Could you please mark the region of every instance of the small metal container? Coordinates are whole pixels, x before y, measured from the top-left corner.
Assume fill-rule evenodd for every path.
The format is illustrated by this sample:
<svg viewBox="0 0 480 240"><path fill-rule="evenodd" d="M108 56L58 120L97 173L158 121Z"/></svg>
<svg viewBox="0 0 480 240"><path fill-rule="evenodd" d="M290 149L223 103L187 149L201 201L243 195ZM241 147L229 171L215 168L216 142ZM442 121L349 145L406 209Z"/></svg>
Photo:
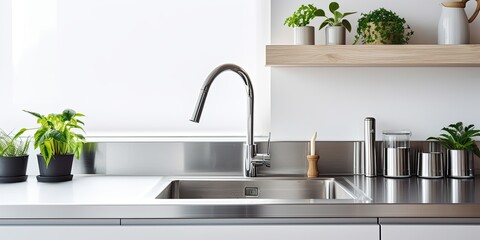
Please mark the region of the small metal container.
<svg viewBox="0 0 480 240"><path fill-rule="evenodd" d="M427 153L418 153L418 160L417 173L418 177L427 178L443 178L444 176L444 167L443 154L440 152L429 152Z"/></svg>
<svg viewBox="0 0 480 240"><path fill-rule="evenodd" d="M399 147L397 148L384 148L384 176L387 177L401 178L406 177L411 177L410 170L410 163L409 152L410 148Z"/></svg>
<svg viewBox="0 0 480 240"><path fill-rule="evenodd" d="M411 135L411 132L407 130L403 130L399 131L383 131L383 153L384 169L383 173L385 177L402 178L411 177L410 166L410 143L409 139Z"/></svg>
<svg viewBox="0 0 480 240"><path fill-rule="evenodd" d="M447 162L447 176L454 178L474 178L473 165L473 157L472 152L464 150L449 150L448 152L449 156Z"/></svg>

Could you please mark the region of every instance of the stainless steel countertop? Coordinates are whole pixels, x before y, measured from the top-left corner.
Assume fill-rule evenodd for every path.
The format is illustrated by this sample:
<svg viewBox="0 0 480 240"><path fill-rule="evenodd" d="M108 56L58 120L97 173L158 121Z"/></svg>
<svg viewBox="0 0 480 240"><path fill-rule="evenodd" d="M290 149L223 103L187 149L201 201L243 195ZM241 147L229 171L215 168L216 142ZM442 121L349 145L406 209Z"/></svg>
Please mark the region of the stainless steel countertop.
<svg viewBox="0 0 480 240"><path fill-rule="evenodd" d="M480 178L470 179L424 179L415 177L400 179L396 179L380 177L372 178L360 176L336 176L335 178L358 196L355 200L323 200L309 199L295 200L229 199L215 200L207 199L158 199L153 201L159 206L165 207L160 218L292 218L321 218L325 217L338 218L401 218L405 217L422 218L463 218L480 217L480 189L476 189L475 186L480 186Z"/></svg>
<svg viewBox="0 0 480 240"><path fill-rule="evenodd" d="M1 185L0 190L0 219L34 219L75 218L82 219L91 218L150 219L197 219L296 218L445 218L480 218L480 181L479 175L474 179L420 179L415 177L403 179L389 179L381 177L371 178L356 176L334 176L339 182L360 197L355 200L321 200L309 199L274 201L266 199L154 199L172 179L204 179L208 177L171 177L105 176L77 176L72 182L53 184L38 183L32 178L28 182L9 185Z"/></svg>
<svg viewBox="0 0 480 240"><path fill-rule="evenodd" d="M345 178L355 185L369 197L372 199L364 203L379 204L418 204L422 205L435 204L480 204L480 190L475 187L480 185L480 177L469 179L456 179L452 178L430 179L416 177L406 178L392 178L378 177L372 178L361 176L349 176Z"/></svg>

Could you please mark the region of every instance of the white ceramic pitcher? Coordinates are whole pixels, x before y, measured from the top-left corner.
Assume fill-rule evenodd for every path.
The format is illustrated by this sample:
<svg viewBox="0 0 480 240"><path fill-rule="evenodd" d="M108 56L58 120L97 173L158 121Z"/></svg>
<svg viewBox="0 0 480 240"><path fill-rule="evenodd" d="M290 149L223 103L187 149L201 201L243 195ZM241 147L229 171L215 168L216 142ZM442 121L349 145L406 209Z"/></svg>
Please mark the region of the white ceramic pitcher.
<svg viewBox="0 0 480 240"><path fill-rule="evenodd" d="M477 6L475 11L472 16L468 19L465 12L465 8L466 4L469 0L463 0L460 2L446 2L442 3L442 10L440 18L438 25L438 44L468 44L470 36L469 31L469 23L473 22L477 16L480 10L480 0L477 0Z"/></svg>

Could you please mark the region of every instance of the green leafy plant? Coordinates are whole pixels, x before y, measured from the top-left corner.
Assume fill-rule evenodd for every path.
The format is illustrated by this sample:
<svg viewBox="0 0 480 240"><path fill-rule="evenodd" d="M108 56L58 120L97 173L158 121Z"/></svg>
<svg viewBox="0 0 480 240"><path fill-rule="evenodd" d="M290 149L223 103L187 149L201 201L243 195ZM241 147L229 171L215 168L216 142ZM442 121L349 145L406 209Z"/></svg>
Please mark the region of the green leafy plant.
<svg viewBox="0 0 480 240"><path fill-rule="evenodd" d="M320 24L319 30L320 30L326 26L342 26L346 28L350 33L351 29L351 25L349 21L345 19L342 19L349 15L355 14L357 12L347 12L342 14L342 13L338 11L340 5L336 2L331 2L329 5L329 9L330 11L333 15L333 17L327 17L325 12L323 9L319 9L315 12L315 16L327 18Z"/></svg>
<svg viewBox="0 0 480 240"><path fill-rule="evenodd" d="M316 13L317 9L314 5L310 4L306 5L302 5L299 9L294 12L292 16L289 17L285 20L284 25L286 25L290 27L298 27L307 26L310 22L310 21L316 17L315 13Z"/></svg>
<svg viewBox="0 0 480 240"><path fill-rule="evenodd" d="M69 109L65 109L61 114L50 114L46 116L37 113L24 110L26 112L36 117L37 119L37 123L41 125L36 131L34 135L34 147L35 149L39 148L47 166L47 168L53 155L57 155L74 154L77 159L80 157L83 145L86 141L83 135L75 133L74 129L80 130L85 133L83 128L84 124L78 117L84 117L82 113L77 113L73 110Z"/></svg>
<svg viewBox="0 0 480 240"><path fill-rule="evenodd" d="M442 128L442 131L445 131L447 133L443 133L438 137L430 137L426 140L434 140L439 142L443 146L447 149L452 150L465 150L472 151L476 156L480 157L480 151L472 137L476 137L480 136L480 130L475 130L473 124L469 125L465 127L462 122L458 122L455 124L451 124L447 127Z"/></svg>
<svg viewBox="0 0 480 240"><path fill-rule="evenodd" d="M405 19L400 17L392 11L380 8L366 14L362 13L361 17L358 21L357 34L354 43L355 44L361 39L363 44L407 44L414 32L406 22Z"/></svg>
<svg viewBox="0 0 480 240"><path fill-rule="evenodd" d="M6 133L2 130L0 130L0 157L16 157L23 156L27 155L27 152L31 141L30 137L26 138L26 140L21 139L20 136L28 129L21 129L19 132L14 135L11 133Z"/></svg>

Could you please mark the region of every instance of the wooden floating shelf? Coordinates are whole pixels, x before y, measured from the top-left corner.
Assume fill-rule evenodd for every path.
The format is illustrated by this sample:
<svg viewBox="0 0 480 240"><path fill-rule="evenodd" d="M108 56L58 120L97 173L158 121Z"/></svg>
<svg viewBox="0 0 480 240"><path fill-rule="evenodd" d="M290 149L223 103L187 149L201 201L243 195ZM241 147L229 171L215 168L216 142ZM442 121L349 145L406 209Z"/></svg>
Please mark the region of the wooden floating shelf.
<svg viewBox="0 0 480 240"><path fill-rule="evenodd" d="M266 66L365 66L376 67L380 66L391 67L465 67L480 66L480 44L469 44L465 45L334 45L266 45Z"/></svg>

